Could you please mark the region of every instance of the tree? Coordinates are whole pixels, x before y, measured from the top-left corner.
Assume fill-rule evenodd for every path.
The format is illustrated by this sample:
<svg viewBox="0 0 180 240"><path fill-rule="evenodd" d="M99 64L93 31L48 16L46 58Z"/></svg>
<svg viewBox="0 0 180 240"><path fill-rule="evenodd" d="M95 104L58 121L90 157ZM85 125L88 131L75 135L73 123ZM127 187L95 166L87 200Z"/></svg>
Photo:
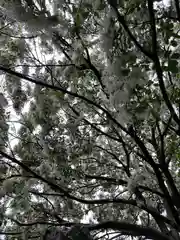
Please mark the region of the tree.
<svg viewBox="0 0 180 240"><path fill-rule="evenodd" d="M80 225L95 239L137 239L180 240L180 187L179 174L180 152L180 110L179 55L180 39L179 31L180 15L180 5L178 0L171 0L165 5L164 1L141 0L132 1L128 0L114 1L106 0L59 0L49 1L41 0L7 1L3 0L0 6L1 17L0 40L1 46L0 64L2 88L0 95L0 189L1 207L0 218L1 225L0 234L6 239L41 239L49 229L55 233L63 227L70 229ZM85 217L90 217L86 222Z"/></svg>

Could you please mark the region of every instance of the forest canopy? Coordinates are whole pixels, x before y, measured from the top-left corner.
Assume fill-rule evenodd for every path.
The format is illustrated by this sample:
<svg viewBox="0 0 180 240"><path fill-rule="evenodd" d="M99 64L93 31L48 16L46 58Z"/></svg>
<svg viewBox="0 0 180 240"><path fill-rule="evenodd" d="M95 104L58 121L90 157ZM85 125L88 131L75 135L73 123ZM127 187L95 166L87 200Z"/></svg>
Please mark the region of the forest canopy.
<svg viewBox="0 0 180 240"><path fill-rule="evenodd" d="M157 240L180 240L180 71L180 4L178 0L155 1L150 0L0 0L0 239L13 240L41 239L47 231L68 230L80 225L95 240L127 239L138 240L152 239Z"/></svg>

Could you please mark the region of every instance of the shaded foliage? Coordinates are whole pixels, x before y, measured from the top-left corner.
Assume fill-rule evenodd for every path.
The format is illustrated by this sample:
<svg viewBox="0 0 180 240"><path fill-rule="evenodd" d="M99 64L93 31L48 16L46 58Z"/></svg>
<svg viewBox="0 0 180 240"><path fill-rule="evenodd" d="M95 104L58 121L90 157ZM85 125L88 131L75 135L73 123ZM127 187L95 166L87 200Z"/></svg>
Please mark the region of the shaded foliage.
<svg viewBox="0 0 180 240"><path fill-rule="evenodd" d="M179 80L180 37L179 33L180 19L180 3L176 0L171 0L166 4L162 1L140 0L133 1L129 0L116 1L104 0L55 0L51 1L39 0L20 0L8 1L2 0L0 8L0 74L1 80L0 101L0 233L6 240L42 239L58 239L70 237L74 240L79 239L135 239L180 240L180 186L179 175L180 153L180 87ZM63 235L62 226L72 230ZM82 229L76 227L81 225Z"/></svg>

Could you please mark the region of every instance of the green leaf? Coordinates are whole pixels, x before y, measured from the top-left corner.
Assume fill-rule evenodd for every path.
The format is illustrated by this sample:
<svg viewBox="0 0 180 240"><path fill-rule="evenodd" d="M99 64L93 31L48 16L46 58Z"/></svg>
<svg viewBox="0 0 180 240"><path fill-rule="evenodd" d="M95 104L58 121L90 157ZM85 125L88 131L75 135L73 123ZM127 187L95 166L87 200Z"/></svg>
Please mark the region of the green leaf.
<svg viewBox="0 0 180 240"><path fill-rule="evenodd" d="M177 67L178 63L176 60L169 60L168 65L168 71L172 72L173 73L178 73L178 65Z"/></svg>
<svg viewBox="0 0 180 240"><path fill-rule="evenodd" d="M169 71L169 70L168 66L164 66L161 68L165 71Z"/></svg>
<svg viewBox="0 0 180 240"><path fill-rule="evenodd" d="M83 19L85 20L85 18L86 20L89 14L89 12L85 11L84 10L81 14Z"/></svg>
<svg viewBox="0 0 180 240"><path fill-rule="evenodd" d="M84 20L84 19L81 12L79 11L76 15L75 19L76 27L80 27Z"/></svg>
<svg viewBox="0 0 180 240"><path fill-rule="evenodd" d="M177 41L173 40L172 39L171 44L174 48L175 47L178 45Z"/></svg>
<svg viewBox="0 0 180 240"><path fill-rule="evenodd" d="M173 53L171 57L173 59L179 59L180 58L180 54L178 53Z"/></svg>
<svg viewBox="0 0 180 240"><path fill-rule="evenodd" d="M130 72L130 70L128 69L123 69L122 72L123 77L124 76L128 76Z"/></svg>
<svg viewBox="0 0 180 240"><path fill-rule="evenodd" d="M175 33L174 33L171 35L175 38L176 38L180 39L180 35L179 35Z"/></svg>
<svg viewBox="0 0 180 240"><path fill-rule="evenodd" d="M57 99L62 99L64 97L64 93L59 91L53 91L49 93L55 96L56 96Z"/></svg>

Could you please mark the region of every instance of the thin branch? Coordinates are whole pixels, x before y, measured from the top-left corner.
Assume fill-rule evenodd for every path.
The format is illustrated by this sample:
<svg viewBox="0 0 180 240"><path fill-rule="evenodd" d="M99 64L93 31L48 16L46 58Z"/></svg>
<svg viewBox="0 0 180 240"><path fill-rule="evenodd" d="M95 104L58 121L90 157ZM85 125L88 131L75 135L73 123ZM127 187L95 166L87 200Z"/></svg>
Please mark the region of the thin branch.
<svg viewBox="0 0 180 240"><path fill-rule="evenodd" d="M24 223L12 218L8 217L9 219L15 223L20 226L27 226L42 225L47 225L60 226L60 223L55 222L43 221L37 221L25 223L24 221ZM67 224L67 222L63 222L62 220L62 225Z"/></svg>
<svg viewBox="0 0 180 240"><path fill-rule="evenodd" d="M156 71L157 77L158 77L159 85L164 100L175 122L180 126L180 120L177 115L173 107L166 91L166 89L163 78L163 74L159 59L158 54L157 34L156 31L156 23L155 18L153 5L153 1L152 0L148 0L148 6L149 14L151 25L152 44L152 48L153 54L152 60L153 60Z"/></svg>
<svg viewBox="0 0 180 240"><path fill-rule="evenodd" d="M125 170L126 167L122 161L120 160L119 159L116 155L117 154L115 154L107 149L105 149L102 147L98 145L93 146L96 147L102 150L103 151L104 151L113 157L118 163L122 165Z"/></svg>
<svg viewBox="0 0 180 240"><path fill-rule="evenodd" d="M174 0L176 9L177 16L178 18L179 23L180 21L180 7L179 0Z"/></svg>
<svg viewBox="0 0 180 240"><path fill-rule="evenodd" d="M111 182L115 184L124 185L122 186L127 186L128 182L124 180L120 179L116 179L114 178L101 176L91 175L85 174L84 177L88 179L94 179L98 180ZM140 185L138 185L138 188L144 190L144 191L148 191L154 194L160 195L159 196L164 198L165 197L164 194L163 194L155 189L152 189L148 187Z"/></svg>
<svg viewBox="0 0 180 240"><path fill-rule="evenodd" d="M120 124L117 120L113 118L111 114L105 109L101 106L92 100L89 99L85 97L74 92L72 92L59 86L57 86L51 85L47 83L40 80L37 80L23 74L10 69L5 67L1 65L0 68L3 72L13 75L28 81L36 84L39 85L46 87L50 89L52 89L56 91L60 91L64 93L68 94L74 97L76 97L85 101L89 104L96 107L100 110L104 112L109 118L111 120L119 127L125 132L128 133L127 129Z"/></svg>
<svg viewBox="0 0 180 240"><path fill-rule="evenodd" d="M131 132L134 133L134 139L140 148L146 158L146 162L150 164L150 165L153 169L159 184L160 189L161 189L164 194L167 201L168 205L171 210L172 214L173 215L175 220L176 220L177 224L180 224L180 220L177 212L174 206L173 201L164 182L161 171L159 169L157 166L157 165L152 158L146 147L141 139L137 136L135 131Z"/></svg>
<svg viewBox="0 0 180 240"><path fill-rule="evenodd" d="M61 187L54 183L49 181L41 176L40 176L24 164L20 161L3 152L0 149L0 154L4 157L19 165L20 166L25 170L30 173L37 178L50 186L51 188L56 190L59 191L64 194L64 197L66 197L81 203L88 204L101 204L116 203L129 204L133 206L139 207L136 201L135 200L117 199L109 199L91 200L78 198L69 194L66 190L62 189ZM141 206L140 208L148 212L153 216L157 217L166 222L174 227L175 226L173 222L167 218L163 216L159 215L159 213L144 206Z"/></svg>
<svg viewBox="0 0 180 240"><path fill-rule="evenodd" d="M54 196L63 197L64 195L65 194L57 193L50 193L40 192L32 190L29 190L28 192L35 195L40 196Z"/></svg>
<svg viewBox="0 0 180 240"><path fill-rule="evenodd" d="M112 2L116 2L114 1L108 0L109 5L112 7L116 14L119 22L123 27L124 29L127 33L129 37L138 49L146 56L151 59L153 59L153 54L149 51L148 51L140 45L140 44L137 40L135 36L133 35L128 26L126 23L124 16L121 15L118 10L116 5Z"/></svg>
<svg viewBox="0 0 180 240"><path fill-rule="evenodd" d="M38 67L36 68L41 67L64 67L71 66L78 67L74 64L36 64L38 65L34 64L36 65L22 64L19 64L15 65L3 65L3 66L8 68L12 66L15 67L27 67L31 68L31 67L33 68L36 67L34 68Z"/></svg>
<svg viewBox="0 0 180 240"><path fill-rule="evenodd" d="M0 235L8 235L6 236L13 235L11 236L20 235L24 232L6 232L0 231Z"/></svg>
<svg viewBox="0 0 180 240"><path fill-rule="evenodd" d="M32 36L14 36L7 33L1 31L0 34L8 36L12 38L25 39L33 39L38 37L38 35Z"/></svg>
<svg viewBox="0 0 180 240"><path fill-rule="evenodd" d="M99 132L103 135L106 136L111 139L115 141L120 142L118 138L116 138L101 130L100 128L96 127L94 123L92 123L85 118L84 118L81 120L85 122L98 132ZM73 107L69 104L69 107L79 118L80 114L74 107Z"/></svg>

